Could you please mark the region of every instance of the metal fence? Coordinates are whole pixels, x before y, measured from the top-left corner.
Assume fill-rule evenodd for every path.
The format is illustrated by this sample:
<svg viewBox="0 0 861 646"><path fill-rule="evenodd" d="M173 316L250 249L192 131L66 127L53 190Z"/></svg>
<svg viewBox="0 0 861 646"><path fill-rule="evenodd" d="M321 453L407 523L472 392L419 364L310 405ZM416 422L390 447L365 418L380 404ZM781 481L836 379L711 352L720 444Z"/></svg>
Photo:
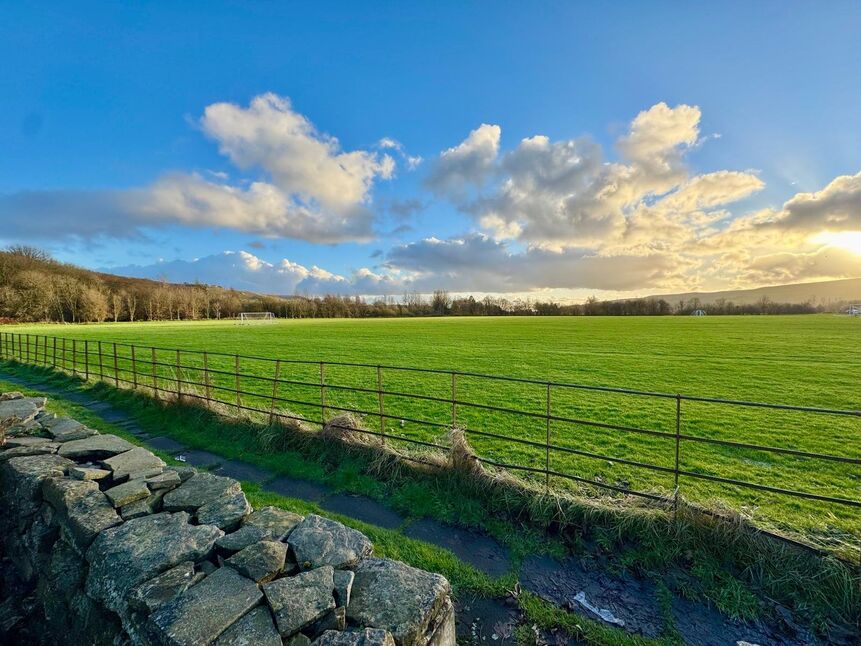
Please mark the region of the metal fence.
<svg viewBox="0 0 861 646"><path fill-rule="evenodd" d="M698 426L697 415L686 412L694 406L719 406L774 415L813 416L853 424L861 421L861 411L771 404L518 378L466 372L345 362L308 361L7 332L0 334L0 358L63 370L88 380L95 379L181 398L196 398L275 418L302 420L321 425L338 413L358 414L377 428L355 429L384 443L448 450L434 438L454 426L464 431L477 451L477 460L491 466L521 472L550 486L552 479L670 503L676 501L684 482L704 481L791 498L811 500L851 510L861 508L861 499L841 497L708 473L685 464L682 456L699 445L713 448L703 459L713 460L732 452L758 456L788 456L818 464L839 463L849 470L861 465L861 457L770 446L720 437L720 432L694 434L689 428ZM622 465L629 473L650 472L666 479L660 486L637 486L590 475L589 461L604 467ZM571 413L584 410L582 400L594 401L599 395L637 402L630 417L664 428L647 428L647 423L615 424L599 418L619 416L621 404L607 405L579 416ZM599 449L619 441L623 435L644 438L631 448L632 456L608 455ZM699 427L708 427L707 416L700 416ZM581 403L570 401L575 394Z"/></svg>

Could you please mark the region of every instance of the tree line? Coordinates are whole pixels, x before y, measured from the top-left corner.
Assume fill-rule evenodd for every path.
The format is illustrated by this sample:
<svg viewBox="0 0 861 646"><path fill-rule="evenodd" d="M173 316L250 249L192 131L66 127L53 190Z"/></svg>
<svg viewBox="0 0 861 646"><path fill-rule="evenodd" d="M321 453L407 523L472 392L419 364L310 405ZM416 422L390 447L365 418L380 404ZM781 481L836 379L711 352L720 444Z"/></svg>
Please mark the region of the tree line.
<svg viewBox="0 0 861 646"><path fill-rule="evenodd" d="M687 315L700 309L709 314L798 314L824 311L821 305L777 303L764 299L754 304L739 305L722 299L704 305L697 298L671 303L663 299L646 298L606 301L589 298L585 303L565 304L547 301L486 296L477 300L474 296L452 297L447 291L437 290L430 296L414 293L368 300L354 296L272 296L202 284L173 284L169 282L130 278L95 272L55 260L42 250L18 244L0 252L0 322L70 322L189 320L231 318L242 312L271 312L283 318L358 318L436 316L628 316Z"/></svg>

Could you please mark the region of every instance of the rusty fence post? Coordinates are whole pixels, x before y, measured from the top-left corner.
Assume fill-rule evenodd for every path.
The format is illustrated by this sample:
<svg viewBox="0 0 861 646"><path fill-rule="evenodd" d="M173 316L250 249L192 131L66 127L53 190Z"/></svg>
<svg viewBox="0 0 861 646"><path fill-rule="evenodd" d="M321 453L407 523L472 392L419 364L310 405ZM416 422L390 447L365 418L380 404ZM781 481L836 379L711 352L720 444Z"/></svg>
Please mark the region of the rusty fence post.
<svg viewBox="0 0 861 646"><path fill-rule="evenodd" d="M61 367L65 372L67 369L66 345L66 340L63 336L61 347Z"/></svg>
<svg viewBox="0 0 861 646"><path fill-rule="evenodd" d="M176 348L175 355L175 363L176 393L177 401L181 402L182 395L181 382L181 367L180 350Z"/></svg>
<svg viewBox="0 0 861 646"><path fill-rule="evenodd" d="M241 390L240 371L240 357L237 353L235 356L235 381L236 401L237 411L240 411L242 406L240 391Z"/></svg>
<svg viewBox="0 0 861 646"><path fill-rule="evenodd" d="M104 370L103 353L102 342L99 340L97 343L97 348L99 368L99 377L100 381L104 381Z"/></svg>
<svg viewBox="0 0 861 646"><path fill-rule="evenodd" d="M457 375L453 370L451 373L451 425L453 429L457 423Z"/></svg>
<svg viewBox="0 0 861 646"><path fill-rule="evenodd" d="M277 388L280 376L281 360L277 359L275 366L275 375L273 381L270 408L269 422L270 426L274 424L274 415L276 402Z"/></svg>
<svg viewBox="0 0 861 646"><path fill-rule="evenodd" d="M77 376L77 350L76 341L74 338L72 341L72 368L73 376Z"/></svg>
<svg viewBox="0 0 861 646"><path fill-rule="evenodd" d="M203 353L204 379L205 395L207 403L211 403L211 399L210 378L208 364L208 354L205 350Z"/></svg>
<svg viewBox="0 0 861 646"><path fill-rule="evenodd" d="M84 340L84 367L85 381L89 382L89 349L88 340Z"/></svg>
<svg viewBox="0 0 861 646"><path fill-rule="evenodd" d="M321 361L319 364L320 388L320 399L321 421L321 427L325 425L326 400L325 379L325 364Z"/></svg>
<svg viewBox="0 0 861 646"><path fill-rule="evenodd" d="M30 363L30 334L26 334L26 341L25 361L26 363Z"/></svg>
<svg viewBox="0 0 861 646"><path fill-rule="evenodd" d="M551 434L551 384L549 381L546 385L546 433L545 456L545 488L549 493L550 481L550 456Z"/></svg>
<svg viewBox="0 0 861 646"><path fill-rule="evenodd" d="M55 368L57 367L57 338L53 337L52 347L53 345L52 354L52 367Z"/></svg>
<svg viewBox="0 0 861 646"><path fill-rule="evenodd" d="M119 389L119 373L118 364L117 345L115 341L113 344L113 359L114 375L115 387Z"/></svg>
<svg viewBox="0 0 861 646"><path fill-rule="evenodd" d="M131 356L133 388L137 390L137 373L136 358L135 345L133 344L130 346Z"/></svg>
<svg viewBox="0 0 861 646"><path fill-rule="evenodd" d="M382 369L379 364L376 369L377 385L378 398L379 418L381 441L382 446L386 444L385 422L384 401L382 383Z"/></svg>
<svg viewBox="0 0 861 646"><path fill-rule="evenodd" d="M679 487L680 455L680 446L681 400L681 395L677 393L676 398L675 440L674 478L674 493L673 500L674 514L678 509Z"/></svg>
<svg viewBox="0 0 861 646"><path fill-rule="evenodd" d="M159 398L159 392L157 376L157 353L155 347L151 347L151 366L153 386L153 391L154 397Z"/></svg>

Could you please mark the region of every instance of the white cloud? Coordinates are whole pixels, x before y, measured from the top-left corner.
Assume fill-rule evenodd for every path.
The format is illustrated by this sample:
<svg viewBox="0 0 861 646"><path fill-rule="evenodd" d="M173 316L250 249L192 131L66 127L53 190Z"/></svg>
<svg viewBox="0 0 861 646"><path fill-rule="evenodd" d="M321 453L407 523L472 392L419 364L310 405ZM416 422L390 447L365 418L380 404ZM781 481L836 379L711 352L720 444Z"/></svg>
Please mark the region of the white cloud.
<svg viewBox="0 0 861 646"><path fill-rule="evenodd" d="M481 184L488 176L492 170L498 154L501 132L501 128L497 125L482 124L470 133L466 140L456 146L443 151L437 159L426 180L426 185L437 194L450 196L458 200L472 187Z"/></svg>

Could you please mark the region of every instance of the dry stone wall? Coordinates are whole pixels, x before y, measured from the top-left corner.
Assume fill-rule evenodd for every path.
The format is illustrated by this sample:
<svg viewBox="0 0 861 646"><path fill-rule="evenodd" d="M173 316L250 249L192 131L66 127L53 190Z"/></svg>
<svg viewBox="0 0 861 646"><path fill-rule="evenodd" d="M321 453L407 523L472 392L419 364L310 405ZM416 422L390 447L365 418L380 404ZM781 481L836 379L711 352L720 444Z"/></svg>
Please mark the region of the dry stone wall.
<svg viewBox="0 0 861 646"><path fill-rule="evenodd" d="M252 510L238 481L188 467L169 467L155 455L114 435L101 434L71 419L45 412L45 400L8 392L0 397L0 574L4 595L0 608L0 643L151 644L167 646L290 645L445 646L454 645L454 616L447 579L392 560L374 557L371 541L358 531L317 515L303 517L275 507Z"/></svg>

